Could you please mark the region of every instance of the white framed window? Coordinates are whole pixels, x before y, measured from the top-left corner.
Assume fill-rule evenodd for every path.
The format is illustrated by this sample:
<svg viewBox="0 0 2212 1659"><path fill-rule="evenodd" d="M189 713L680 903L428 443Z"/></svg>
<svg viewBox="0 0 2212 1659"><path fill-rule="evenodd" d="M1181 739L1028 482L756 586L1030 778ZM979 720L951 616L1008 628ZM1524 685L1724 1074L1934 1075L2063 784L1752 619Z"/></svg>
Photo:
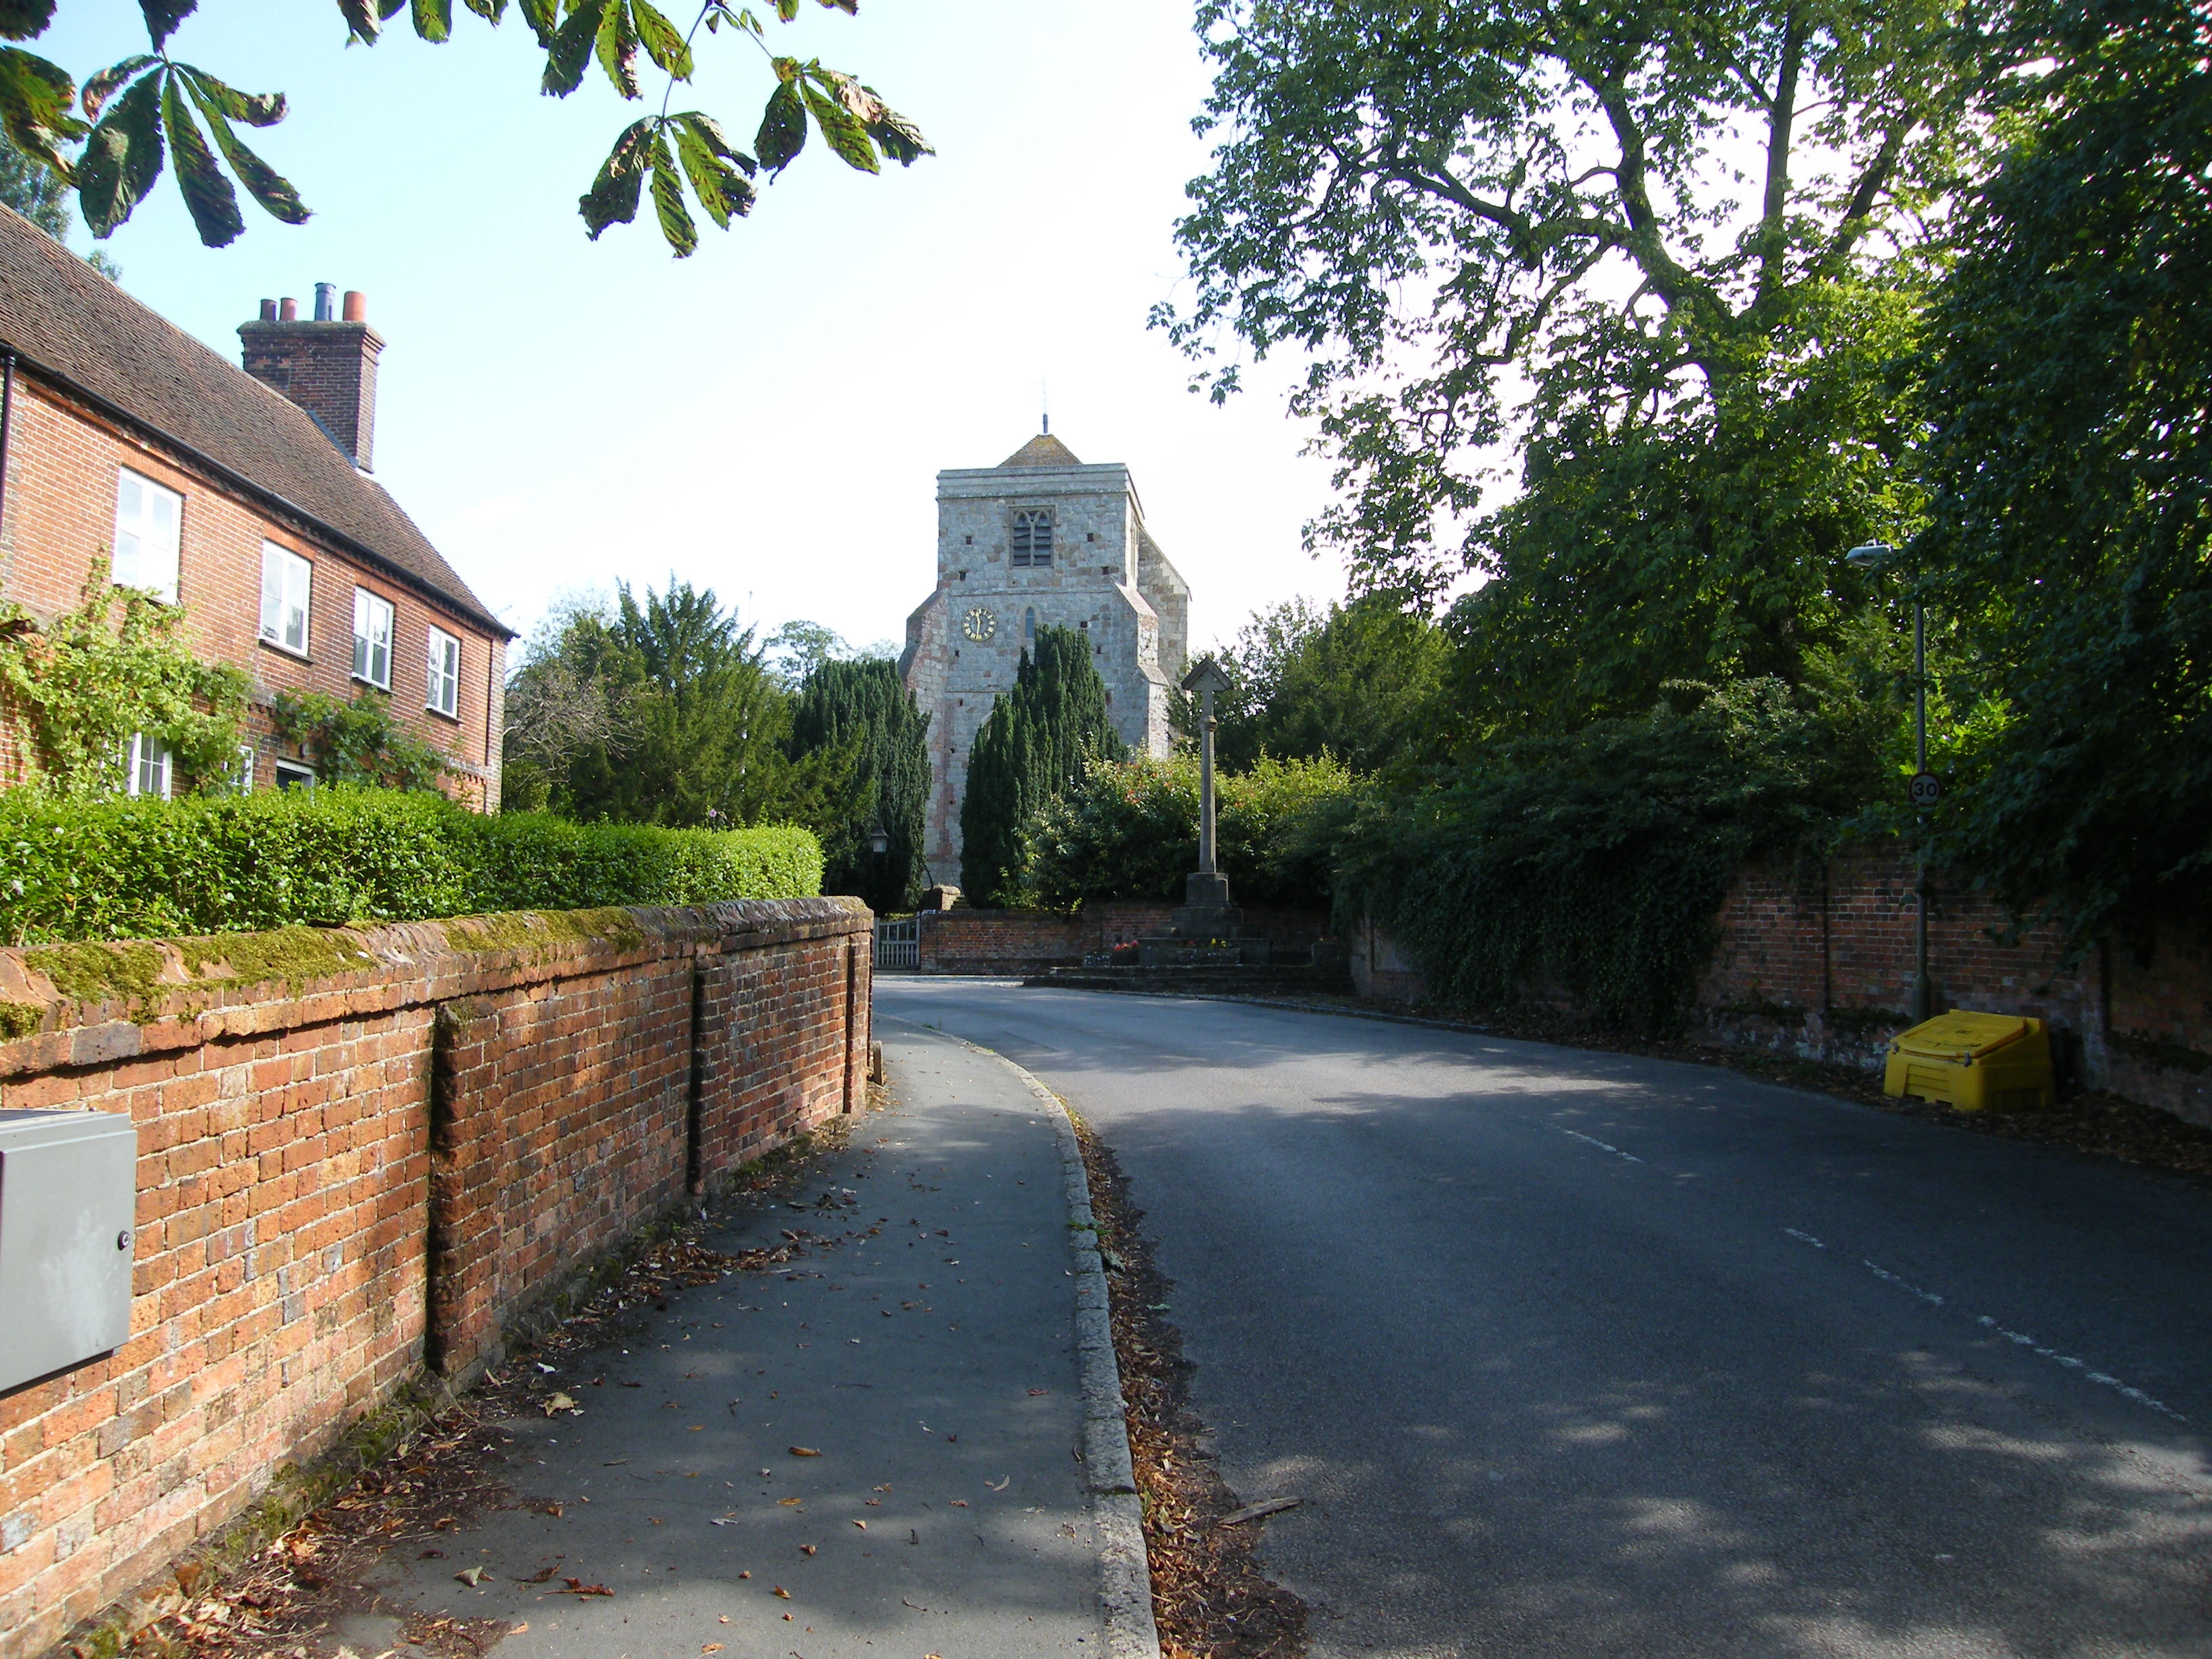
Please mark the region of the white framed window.
<svg viewBox="0 0 2212 1659"><path fill-rule="evenodd" d="M271 542L264 541L259 637L283 649L305 657L309 650L309 622L313 566L307 559Z"/></svg>
<svg viewBox="0 0 2212 1659"><path fill-rule="evenodd" d="M256 749L251 744L239 745L237 764L229 779L230 785L238 793L251 793L254 788L256 774Z"/></svg>
<svg viewBox="0 0 2212 1659"><path fill-rule="evenodd" d="M168 747L159 740L142 732L132 735L128 747L126 790L131 797L149 796L168 800L172 792L173 756Z"/></svg>
<svg viewBox="0 0 2212 1659"><path fill-rule="evenodd" d="M352 676L389 691L391 684L391 663L394 609L391 603L365 589L356 587L354 604Z"/></svg>
<svg viewBox="0 0 2212 1659"><path fill-rule="evenodd" d="M298 763L280 759L274 763L274 783L276 789L313 788L317 776L311 768Z"/></svg>
<svg viewBox="0 0 2212 1659"><path fill-rule="evenodd" d="M126 468L119 471L111 577L116 585L151 590L166 603L175 604L178 595L182 495Z"/></svg>
<svg viewBox="0 0 2212 1659"><path fill-rule="evenodd" d="M434 626L428 629L427 708L457 719L461 641Z"/></svg>

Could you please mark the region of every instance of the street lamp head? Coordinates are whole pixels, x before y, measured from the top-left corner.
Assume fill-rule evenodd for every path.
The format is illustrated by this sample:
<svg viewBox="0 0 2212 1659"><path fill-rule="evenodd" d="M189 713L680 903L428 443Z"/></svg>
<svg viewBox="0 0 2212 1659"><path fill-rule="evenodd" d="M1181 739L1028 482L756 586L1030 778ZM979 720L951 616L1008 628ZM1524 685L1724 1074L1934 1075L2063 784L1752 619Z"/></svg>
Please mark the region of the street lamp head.
<svg viewBox="0 0 2212 1659"><path fill-rule="evenodd" d="M887 831L878 823L870 830L870 845L872 852L877 855L882 855L889 850L890 840Z"/></svg>
<svg viewBox="0 0 2212 1659"><path fill-rule="evenodd" d="M1845 556L1845 562L1855 568L1868 570L1875 570L1885 567L1894 560L1899 550L1893 544L1882 542L1873 542L1851 548Z"/></svg>

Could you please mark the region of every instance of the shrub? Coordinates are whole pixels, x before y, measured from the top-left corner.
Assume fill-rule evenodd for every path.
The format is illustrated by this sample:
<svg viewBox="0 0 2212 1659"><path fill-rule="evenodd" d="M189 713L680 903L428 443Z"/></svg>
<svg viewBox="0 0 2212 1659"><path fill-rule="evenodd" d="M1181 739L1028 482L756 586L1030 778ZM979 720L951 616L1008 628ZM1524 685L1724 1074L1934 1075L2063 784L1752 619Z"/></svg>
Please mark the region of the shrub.
<svg viewBox="0 0 2212 1659"><path fill-rule="evenodd" d="M821 888L822 852L811 833L786 827L709 832L610 823L580 826L538 813L483 817L437 795L334 787L224 798L66 802L28 789L0 793L0 939L16 943L188 935L311 924L415 920L516 908L550 909L816 896Z"/></svg>
<svg viewBox="0 0 2212 1659"><path fill-rule="evenodd" d="M1081 780L1032 816L1027 827L1029 893L1039 902L1058 908L1095 899L1181 899L1186 877L1197 868L1200 805L1199 765L1194 757L1092 763ZM1346 768L1326 754L1317 760L1280 761L1264 757L1246 772L1217 774L1217 861L1238 901L1316 905L1330 900L1332 828L1350 817L1358 786Z"/></svg>

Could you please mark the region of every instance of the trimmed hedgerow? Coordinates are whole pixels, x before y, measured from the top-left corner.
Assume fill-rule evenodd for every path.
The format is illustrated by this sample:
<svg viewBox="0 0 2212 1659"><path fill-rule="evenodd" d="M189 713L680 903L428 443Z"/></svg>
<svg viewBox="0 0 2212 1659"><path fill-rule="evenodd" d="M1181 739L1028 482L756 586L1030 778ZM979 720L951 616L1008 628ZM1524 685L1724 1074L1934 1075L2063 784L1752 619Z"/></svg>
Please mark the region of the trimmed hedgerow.
<svg viewBox="0 0 2212 1659"><path fill-rule="evenodd" d="M0 792L0 942L19 944L187 935L314 924L418 920L499 911L813 896L819 893L823 859L811 832L782 825L722 831L624 824L576 824L544 814L477 815L434 793L332 787L237 797L65 802L28 790Z"/></svg>

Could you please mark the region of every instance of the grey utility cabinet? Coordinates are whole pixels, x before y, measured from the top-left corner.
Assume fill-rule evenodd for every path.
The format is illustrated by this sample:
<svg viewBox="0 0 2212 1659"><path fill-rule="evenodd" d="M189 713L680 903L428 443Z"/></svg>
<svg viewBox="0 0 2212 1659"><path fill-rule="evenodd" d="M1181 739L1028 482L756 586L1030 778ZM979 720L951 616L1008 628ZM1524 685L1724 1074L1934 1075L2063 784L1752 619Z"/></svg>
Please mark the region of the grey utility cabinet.
<svg viewBox="0 0 2212 1659"><path fill-rule="evenodd" d="M130 1335L137 1143L134 1122L125 1115L102 1112L0 1109L0 1391L72 1366L123 1346Z"/></svg>

